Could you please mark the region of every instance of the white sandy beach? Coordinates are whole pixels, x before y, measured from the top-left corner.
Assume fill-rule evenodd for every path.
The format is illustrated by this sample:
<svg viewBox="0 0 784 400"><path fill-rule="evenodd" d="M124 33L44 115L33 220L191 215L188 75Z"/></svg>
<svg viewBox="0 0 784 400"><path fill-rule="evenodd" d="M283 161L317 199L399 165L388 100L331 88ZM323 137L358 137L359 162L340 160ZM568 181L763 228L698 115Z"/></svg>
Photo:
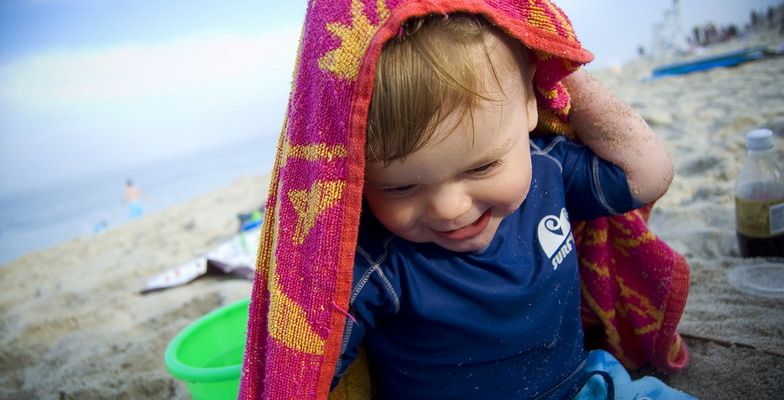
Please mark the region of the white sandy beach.
<svg viewBox="0 0 784 400"><path fill-rule="evenodd" d="M218 191L114 229L32 253L0 267L0 399L189 399L185 384L173 378L164 367L163 354L168 343L180 330L207 312L250 295L251 281L207 276L184 286L145 295L137 294L149 277L184 263L224 242L238 232L237 214L254 210L266 197L267 180L263 177L248 177ZM639 111L667 144L676 163L676 178L669 192L658 202L651 219L652 230L685 256L691 265L691 292L680 327L690 351L692 361L684 372L663 377L669 384L702 399L778 399L784 391L784 300L748 295L731 286L727 273L735 266L763 261L739 258L735 240L733 184L745 158L745 131L761 127L773 128L779 150L784 152L784 56L749 62L736 66L642 82L661 61L638 60L617 71L597 71L595 75ZM713 53L759 43L780 47L784 37L771 33L754 37L750 42L735 41L709 49Z"/></svg>

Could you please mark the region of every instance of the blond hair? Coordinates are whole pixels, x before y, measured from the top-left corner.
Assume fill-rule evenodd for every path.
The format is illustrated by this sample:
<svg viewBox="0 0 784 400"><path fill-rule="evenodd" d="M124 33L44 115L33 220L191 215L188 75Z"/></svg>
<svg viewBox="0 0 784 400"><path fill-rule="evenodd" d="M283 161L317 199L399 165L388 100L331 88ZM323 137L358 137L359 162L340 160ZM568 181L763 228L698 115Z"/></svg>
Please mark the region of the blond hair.
<svg viewBox="0 0 784 400"><path fill-rule="evenodd" d="M449 16L433 15L409 20L401 28L401 34L389 40L384 46L378 60L367 128L366 158L370 161L389 161L401 159L425 146L431 138L435 128L454 112L461 112L470 115L473 107L480 99L493 100L483 93L489 83L483 81L489 67L498 89L504 90L500 77L508 71L499 71L489 55L485 40L488 34L495 34L508 39L506 35L480 16L468 14L454 14ZM521 49L515 52L521 64L527 64L527 50L518 40L513 41Z"/></svg>

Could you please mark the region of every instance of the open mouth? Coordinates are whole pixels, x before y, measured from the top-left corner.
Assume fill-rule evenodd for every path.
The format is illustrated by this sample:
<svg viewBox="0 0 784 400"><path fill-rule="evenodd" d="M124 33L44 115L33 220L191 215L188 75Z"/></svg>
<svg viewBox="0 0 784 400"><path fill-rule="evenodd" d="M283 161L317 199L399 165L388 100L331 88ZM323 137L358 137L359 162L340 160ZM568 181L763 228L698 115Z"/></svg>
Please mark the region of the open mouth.
<svg viewBox="0 0 784 400"><path fill-rule="evenodd" d="M450 231L436 231L437 234L443 238L450 240L463 240L471 238L482 232L488 225L492 211L488 209L476 221L469 225Z"/></svg>

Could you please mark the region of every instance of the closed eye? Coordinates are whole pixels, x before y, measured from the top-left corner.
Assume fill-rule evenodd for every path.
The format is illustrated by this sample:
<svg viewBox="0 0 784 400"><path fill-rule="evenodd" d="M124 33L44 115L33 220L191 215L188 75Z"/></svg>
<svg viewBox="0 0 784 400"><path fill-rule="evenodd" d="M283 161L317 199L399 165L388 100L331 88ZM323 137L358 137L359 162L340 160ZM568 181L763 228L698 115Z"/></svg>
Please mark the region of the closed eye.
<svg viewBox="0 0 784 400"><path fill-rule="evenodd" d="M387 188L383 188L382 191L384 193L396 195L400 195L408 193L412 191L415 187L415 185L407 185L403 186L393 187Z"/></svg>
<svg viewBox="0 0 784 400"><path fill-rule="evenodd" d="M498 167L500 165L500 161L495 161L490 163L489 163L473 169L469 172L476 173L487 173Z"/></svg>

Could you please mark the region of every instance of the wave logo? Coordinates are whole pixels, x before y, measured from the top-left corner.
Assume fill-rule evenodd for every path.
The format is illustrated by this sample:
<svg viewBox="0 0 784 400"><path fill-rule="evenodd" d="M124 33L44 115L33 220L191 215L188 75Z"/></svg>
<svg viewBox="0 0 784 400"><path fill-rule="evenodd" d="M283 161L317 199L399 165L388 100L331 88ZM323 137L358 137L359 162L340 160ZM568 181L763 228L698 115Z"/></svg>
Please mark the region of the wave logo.
<svg viewBox="0 0 784 400"><path fill-rule="evenodd" d="M538 225L537 233L539 242L548 258L551 260L554 270L563 263L564 258L574 249L574 241L571 230L571 225L568 218L568 214L565 208L562 208L560 216L549 215L543 218Z"/></svg>

